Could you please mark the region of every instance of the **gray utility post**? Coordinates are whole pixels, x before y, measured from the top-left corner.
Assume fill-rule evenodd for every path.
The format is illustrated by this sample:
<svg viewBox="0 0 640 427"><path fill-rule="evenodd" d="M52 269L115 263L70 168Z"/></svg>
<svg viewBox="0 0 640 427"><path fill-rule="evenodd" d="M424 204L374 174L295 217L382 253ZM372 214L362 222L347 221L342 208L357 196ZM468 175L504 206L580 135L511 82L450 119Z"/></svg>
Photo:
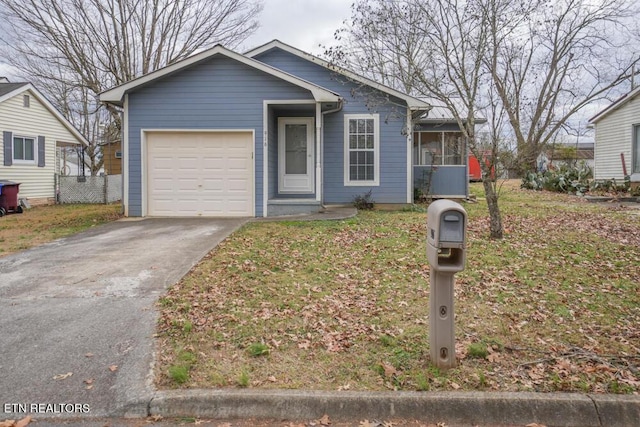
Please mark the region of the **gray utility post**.
<svg viewBox="0 0 640 427"><path fill-rule="evenodd" d="M427 256L430 266L430 355L432 363L441 368L452 368L456 366L455 349L454 306L454 274L464 269L466 254L466 236L467 214L463 207L458 203L448 200L437 200L429 205L427 213Z"/></svg>

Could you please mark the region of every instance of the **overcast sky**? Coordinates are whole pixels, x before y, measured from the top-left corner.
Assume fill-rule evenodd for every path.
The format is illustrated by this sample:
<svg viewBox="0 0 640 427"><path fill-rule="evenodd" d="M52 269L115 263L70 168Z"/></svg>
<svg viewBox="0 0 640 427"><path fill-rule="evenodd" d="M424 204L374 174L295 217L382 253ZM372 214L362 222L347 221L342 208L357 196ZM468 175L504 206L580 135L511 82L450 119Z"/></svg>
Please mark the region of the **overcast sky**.
<svg viewBox="0 0 640 427"><path fill-rule="evenodd" d="M272 40L277 39L312 54L318 55L323 53L323 49L317 46L332 44L334 32L341 26L343 21L350 17L350 10L351 0L264 0L264 8L260 17L261 27L245 43L243 47L248 49L262 45Z"/></svg>

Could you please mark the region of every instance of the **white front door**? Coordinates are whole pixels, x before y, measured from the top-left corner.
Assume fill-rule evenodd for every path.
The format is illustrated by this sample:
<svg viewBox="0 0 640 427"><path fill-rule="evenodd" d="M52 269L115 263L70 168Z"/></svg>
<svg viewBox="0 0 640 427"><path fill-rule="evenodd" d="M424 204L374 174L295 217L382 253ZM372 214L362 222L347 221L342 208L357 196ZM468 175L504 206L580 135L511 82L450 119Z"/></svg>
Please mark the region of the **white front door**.
<svg viewBox="0 0 640 427"><path fill-rule="evenodd" d="M314 189L314 119L310 117L282 117L278 119L279 181L279 193L313 193Z"/></svg>

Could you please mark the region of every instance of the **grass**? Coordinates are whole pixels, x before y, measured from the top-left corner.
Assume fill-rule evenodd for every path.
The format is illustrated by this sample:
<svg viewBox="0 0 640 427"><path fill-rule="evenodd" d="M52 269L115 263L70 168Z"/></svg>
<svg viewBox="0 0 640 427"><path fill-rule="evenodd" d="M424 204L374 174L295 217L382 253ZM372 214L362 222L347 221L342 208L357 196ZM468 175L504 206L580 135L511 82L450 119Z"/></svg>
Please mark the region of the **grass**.
<svg viewBox="0 0 640 427"><path fill-rule="evenodd" d="M120 218L121 206L117 204L104 205L98 204L65 204L33 207L20 214L11 214L0 218L0 256L4 256L83 231L94 226Z"/></svg>
<svg viewBox="0 0 640 427"><path fill-rule="evenodd" d="M467 270L456 275L455 295L457 368L442 372L429 363L429 267L425 255L426 215L414 209L394 212L364 212L346 221L251 223L232 235L207 256L160 300L158 384L161 388L184 387L236 387L377 390L442 390L565 391L607 393L631 393L640 391L640 219L633 209L587 203L574 196L521 190L511 182L502 188L501 203L506 236L502 241L488 240L489 222L480 185L471 186L480 202L464 204L469 214ZM167 374L185 348L198 356L198 362L190 366L189 379L180 385ZM266 351L258 357L249 348L259 342ZM187 321L192 325L187 335L183 327Z"/></svg>

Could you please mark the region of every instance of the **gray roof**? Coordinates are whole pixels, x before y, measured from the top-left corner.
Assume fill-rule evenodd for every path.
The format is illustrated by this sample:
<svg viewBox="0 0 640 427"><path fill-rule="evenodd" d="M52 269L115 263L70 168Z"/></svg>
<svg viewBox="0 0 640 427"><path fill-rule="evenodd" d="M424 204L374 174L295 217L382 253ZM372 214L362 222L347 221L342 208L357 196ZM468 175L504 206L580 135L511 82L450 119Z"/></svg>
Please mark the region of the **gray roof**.
<svg viewBox="0 0 640 427"><path fill-rule="evenodd" d="M26 82L21 82L19 83L0 83L0 96L7 94L21 87L30 84Z"/></svg>
<svg viewBox="0 0 640 427"><path fill-rule="evenodd" d="M432 107L427 113L422 115L418 120L418 123L441 122L457 122L452 112L445 104L445 103L437 99L429 97L421 97L420 99L425 102L429 103ZM461 99L453 97L448 100L455 106L455 107L459 114L463 117L467 114L467 109ZM475 118L477 123L482 123L486 122L486 118L479 114Z"/></svg>

